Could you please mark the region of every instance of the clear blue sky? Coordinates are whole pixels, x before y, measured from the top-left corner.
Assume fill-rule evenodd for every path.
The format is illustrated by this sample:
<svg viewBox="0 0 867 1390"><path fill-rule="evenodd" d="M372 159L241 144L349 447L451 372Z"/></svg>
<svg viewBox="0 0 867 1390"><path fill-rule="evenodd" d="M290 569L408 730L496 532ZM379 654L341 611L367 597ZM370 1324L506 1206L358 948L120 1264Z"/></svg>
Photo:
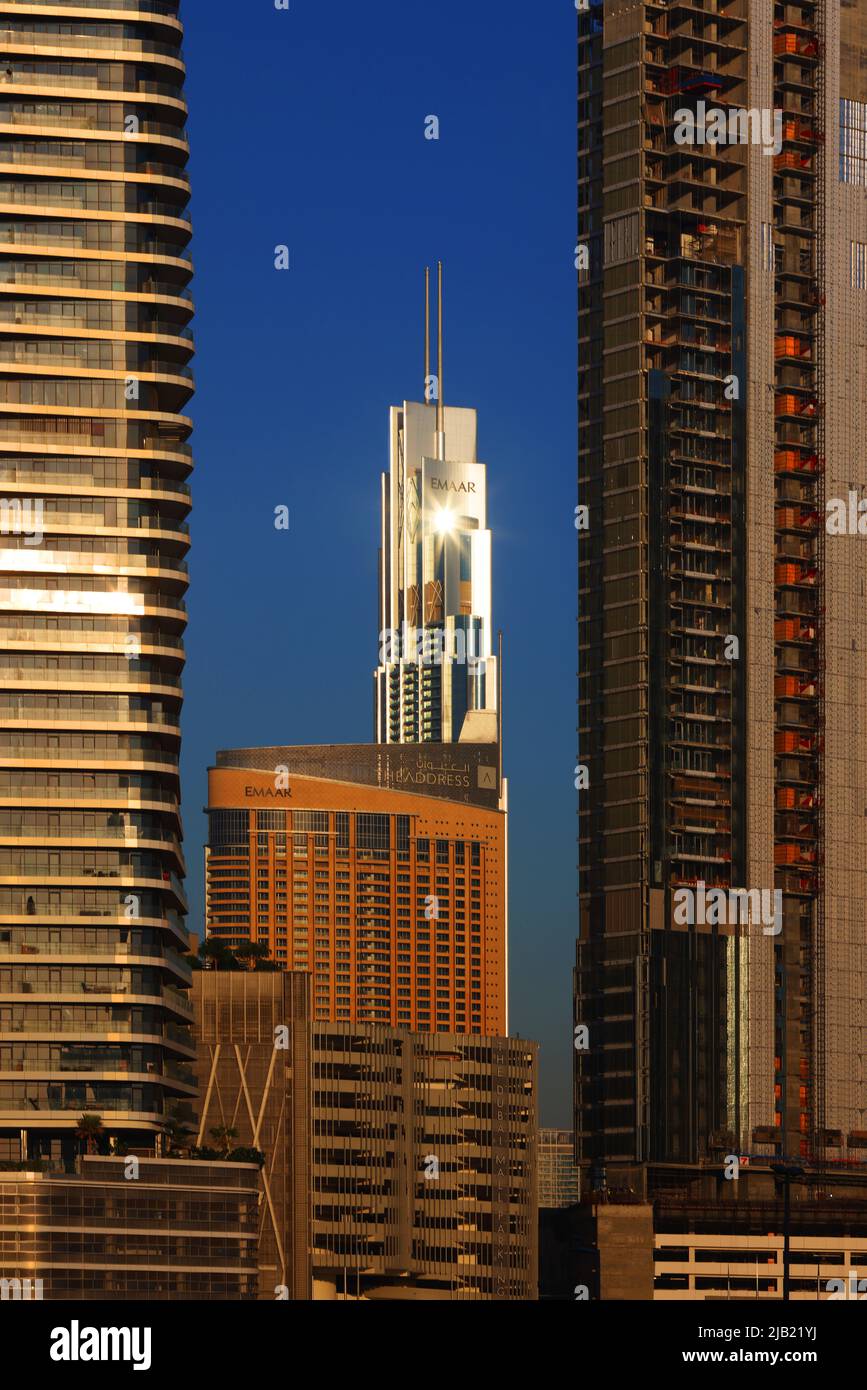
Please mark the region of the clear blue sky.
<svg viewBox="0 0 867 1390"><path fill-rule="evenodd" d="M267 0L186 0L185 18L192 161L196 319L196 377L190 613L184 720L183 789L192 930L201 931L206 769L218 747L279 743L366 741L372 739L371 674L377 658L376 592L379 474L387 466L388 406L420 395L422 266L443 259L446 279L445 398L479 411L479 458L488 465L489 517L494 546L494 622L505 631L505 767L510 781L511 1029L542 1042L543 1122L567 1124L571 1110L571 977L575 932L575 388L575 11L571 0L441 0L435 5L412 0L293 0L287 12ZM424 121L432 113L441 121L439 142L424 140ZM291 530L274 530L274 507L290 507ZM276 245L289 246L291 270L274 269Z"/></svg>

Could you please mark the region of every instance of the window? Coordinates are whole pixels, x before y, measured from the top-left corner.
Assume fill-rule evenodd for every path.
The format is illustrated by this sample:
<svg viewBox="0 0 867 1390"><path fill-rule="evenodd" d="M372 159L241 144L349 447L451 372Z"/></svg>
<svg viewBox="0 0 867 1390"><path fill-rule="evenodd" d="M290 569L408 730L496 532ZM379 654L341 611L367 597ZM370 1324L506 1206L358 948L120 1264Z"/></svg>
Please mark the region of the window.
<svg viewBox="0 0 867 1390"><path fill-rule="evenodd" d="M250 817L248 811L223 810L225 811L212 811L209 816L209 844L212 849L222 849L223 847L248 844L250 829Z"/></svg>
<svg viewBox="0 0 867 1390"><path fill-rule="evenodd" d="M762 269L768 273L773 273L775 269L776 254L773 233L773 224L762 221L760 230L761 244L761 259Z"/></svg>
<svg viewBox="0 0 867 1390"><path fill-rule="evenodd" d="M867 187L867 104L853 100L841 99L839 109L840 124L839 181L859 187Z"/></svg>
<svg viewBox="0 0 867 1390"><path fill-rule="evenodd" d="M390 846L390 819L389 815L370 813L358 813L356 820L356 827L357 847L359 851L368 850L388 850Z"/></svg>

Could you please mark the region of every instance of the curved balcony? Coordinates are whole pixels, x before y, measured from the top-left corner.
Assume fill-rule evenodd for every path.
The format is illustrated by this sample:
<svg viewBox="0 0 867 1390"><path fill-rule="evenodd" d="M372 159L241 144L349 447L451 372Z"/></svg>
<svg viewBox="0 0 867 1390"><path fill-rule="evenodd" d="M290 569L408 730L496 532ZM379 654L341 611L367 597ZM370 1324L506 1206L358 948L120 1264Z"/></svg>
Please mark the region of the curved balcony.
<svg viewBox="0 0 867 1390"><path fill-rule="evenodd" d="M132 343L143 344L162 344L178 350L190 352L192 348L192 331L186 324L148 318L145 326L129 328L99 326L87 313L87 305L92 302L84 298L76 302L82 311L73 315L55 315L48 313L22 312L16 308L13 300L0 300L0 333L9 332L24 340L27 335L36 333L41 337L67 338L71 332L78 336L102 340L110 344Z"/></svg>
<svg viewBox="0 0 867 1390"><path fill-rule="evenodd" d="M104 93L113 93L113 99L138 104L151 104L169 107L185 118L188 113L186 103L178 94L178 87L165 83L139 81L131 89L125 82L83 74L75 76L49 72L13 70L12 74L3 73L0 77L0 100L5 90L18 95L23 93L47 96L57 93L68 95L76 94L84 99L97 99ZM42 62L52 61L44 56Z"/></svg>
<svg viewBox="0 0 867 1390"><path fill-rule="evenodd" d="M67 511L53 505L51 499L47 499L40 515L43 538L53 536L55 546L67 538L79 540L104 534L114 542L129 541L128 549L119 553L136 555L143 532L151 546L163 542L170 557L176 548L183 555L189 548L189 529L187 521L177 521L170 517L139 517L128 523L103 522L98 513L77 513L70 507ZM29 520L34 514L23 510L19 512L5 498L0 500L0 518ZM96 492L96 488L81 486L78 497L67 499L72 503ZM3 508L5 502L7 507L4 515Z"/></svg>
<svg viewBox="0 0 867 1390"><path fill-rule="evenodd" d="M190 290L172 282L144 279L133 285L123 284L123 277L113 278L110 284L98 277L90 262L70 259L66 262L74 267L74 274L60 276L40 271L35 274L29 262L27 269L13 270L14 261L7 261L2 268L0 283L0 293L11 297L46 293L53 289L61 289L66 294L79 294L83 298L128 303L147 302L165 303L169 306L192 313L192 296Z"/></svg>
<svg viewBox="0 0 867 1390"><path fill-rule="evenodd" d="M94 150L68 156L47 150L43 153L22 149L13 144L0 141L0 177L18 173L16 165L24 166L21 172L35 170L40 177L72 178L102 181L108 183L135 183L155 181L160 185L175 188L184 194L188 200L191 195L190 179L178 164L147 160L131 165L122 160L108 165ZM49 140L43 137L39 143L50 144Z"/></svg>
<svg viewBox="0 0 867 1390"><path fill-rule="evenodd" d="M185 157L189 155L190 147L181 125L148 120L140 121L138 130L134 133L128 131L123 121L111 114L107 124L96 114L91 112L89 103L83 102L80 111L65 115L60 110L39 112L31 112L0 107L0 134L18 136L34 136L48 139L55 129L68 139L96 139L114 142L135 148L153 143L177 148Z"/></svg>
<svg viewBox="0 0 867 1390"><path fill-rule="evenodd" d="M186 625L186 612L182 595L153 590L149 586L146 591L136 594L119 594L111 592L65 590L58 594L56 590L43 591L30 587L0 587L0 611L29 612L62 616L69 614L112 613L165 621L172 620L182 627Z"/></svg>
<svg viewBox="0 0 867 1390"><path fill-rule="evenodd" d="M60 33L53 34L50 30L28 29L23 25L34 16L26 16L19 10L19 23L15 26L4 26L0 17L0 50L14 54L20 48L29 57L36 48L36 58L47 56L40 50L49 49L53 57L56 50L64 58L69 54L79 58L86 58L96 54L102 63L106 57L125 63L169 60L166 64L182 78L185 69L177 46L149 40L132 40L121 35L111 36L84 33L80 34Z"/></svg>
<svg viewBox="0 0 867 1390"><path fill-rule="evenodd" d="M42 14L67 20L64 10L91 10L101 18L156 23L170 27L181 37L182 26L177 17L177 4L167 0L131 0L127 3L122 3L118 0L32 0ZM21 15L18 4L11 4L0 2L0 14Z"/></svg>
<svg viewBox="0 0 867 1390"><path fill-rule="evenodd" d="M77 1100L69 1101L64 1109L53 1109L49 1105L43 1106L36 1100L17 1103L0 1100L0 1121L13 1122L16 1129L24 1124L28 1129L73 1130L78 1128L79 1118L83 1111L97 1111L104 1117L110 1116L112 1128L117 1130L150 1128L161 1132L165 1113L161 1110L147 1111L134 1111L128 1108L128 1100L124 1097L113 1101L104 1099L83 1101Z"/></svg>
<svg viewBox="0 0 867 1390"><path fill-rule="evenodd" d="M168 580L185 586L188 579L188 567L185 561L166 556L153 557L118 556L113 558L85 553L54 551L45 552L38 546L29 550L0 549L0 573L13 571L22 575L56 572L68 576L105 574L108 570L116 576Z"/></svg>
<svg viewBox="0 0 867 1390"><path fill-rule="evenodd" d="M191 1072L151 1052L132 1060L118 1056L117 1039L134 1039L191 1058L189 998L166 982L190 983L182 918L187 909L177 793L177 759L187 564L191 422L179 413L193 388L187 158L180 24L170 5L132 0L133 10L88 0L37 6L39 22L54 14L72 33L37 30L30 15L0 1L0 37L12 76L0 78L0 208L0 257L0 474L14 494L44 497L39 554L20 543L27 532L0 541L0 649L7 692L0 691L0 903L0 920L12 937L0 943L0 968L8 985L12 963L24 976L7 1017L16 1040L86 1037L105 1053L61 1059L58 1089L44 1089L56 1071L26 1058L27 1100L14 1111L30 1131L73 1127L83 1107L103 1112L117 1129L159 1128L165 1091L192 1095ZM112 939L123 928L130 896L140 901L138 924L155 933L146 946ZM97 20L113 15L124 28L116 34L85 33L81 11ZM153 785L121 786L110 778L121 771L161 776ZM104 784L87 788L75 783L80 767L107 772ZM128 375L142 381L141 404L127 402L122 385ZM135 136L120 128L116 110L132 111L141 124ZM140 639L140 658L122 662L131 631ZM30 100L67 109L26 112L10 108ZM148 515L129 521L127 503L145 498ZM152 1012L132 1033L130 1007ZM79 652L94 656L92 669L76 669ZM48 452L59 461L57 473L41 461ZM82 746L92 731L102 747ZM103 128L99 106L113 108ZM87 984L71 985L75 966ZM47 589L61 573L65 589ZM91 513L82 498L101 498ZM41 653L58 654L49 668ZM71 357L59 345L75 342Z"/></svg>
<svg viewBox="0 0 867 1390"><path fill-rule="evenodd" d="M137 480L125 480L124 484L97 482L88 472L43 472L32 467L31 462L16 455L0 456L0 483L5 490L19 488L23 491L37 487L63 495L81 493L132 499L138 499L144 492L148 501L176 503L187 514L190 503L190 487L181 480L165 475L154 474L142 476Z"/></svg>
<svg viewBox="0 0 867 1390"><path fill-rule="evenodd" d="M139 642L139 654L142 659L161 658L183 661L183 645L180 639L173 640L169 634L161 634L159 638L137 633L134 625L126 625L114 631L94 626L89 630L74 630L68 633L21 624L13 626L0 623L0 651L62 654L66 653L93 652L99 655L129 657L128 644L133 636Z"/></svg>
<svg viewBox="0 0 867 1390"><path fill-rule="evenodd" d="M70 1011L67 1007L60 1010L61 1017L49 1027L40 1026L38 1018L29 1019L15 1017L15 1005L10 1011L13 1015L9 1023L4 1026L4 1037L8 1034L18 1042L29 1043L81 1040L112 1044L121 1039L135 1044L160 1046L187 1059L195 1058L196 1050L190 1029L167 1022L161 1022L158 1031L151 1025L133 1027L129 1021L115 1018L107 1019L104 1024L90 1020L86 1022L67 1017Z"/></svg>
<svg viewBox="0 0 867 1390"><path fill-rule="evenodd" d="M150 239L138 247L135 227L117 226L111 228L116 235L113 243L106 247L94 238L94 233L106 224L95 221L85 229L84 236L79 233L63 235L57 230L61 225L67 233L71 225L62 219L58 222L45 219L36 233L26 230L26 225L12 222L0 223L0 250L7 254L26 248L28 252L53 256L75 256L77 250L99 250L105 254L109 265L128 259L132 266L165 266L179 270L189 277L193 274L193 264L177 252L183 248L173 244L156 242Z"/></svg>

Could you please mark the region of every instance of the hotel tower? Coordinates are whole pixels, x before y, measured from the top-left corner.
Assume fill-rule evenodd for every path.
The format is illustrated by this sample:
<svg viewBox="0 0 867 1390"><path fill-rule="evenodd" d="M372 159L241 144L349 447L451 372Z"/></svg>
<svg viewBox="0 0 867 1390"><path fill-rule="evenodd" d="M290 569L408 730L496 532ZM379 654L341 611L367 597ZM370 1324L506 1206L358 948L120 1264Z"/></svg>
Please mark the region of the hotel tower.
<svg viewBox="0 0 867 1390"><path fill-rule="evenodd" d="M382 521L379 583L380 663L375 675L375 736L378 743L419 743L496 742L498 738L498 658L494 655L491 610L491 535L486 522L486 469L476 455L477 411L443 405L442 267L438 275L438 355L436 375L431 375L428 276L426 271L424 369L425 403L406 402L390 411L390 472L382 477Z"/></svg>
<svg viewBox="0 0 867 1390"><path fill-rule="evenodd" d="M379 1024L427 1032L501 1036L507 1032L507 783L502 773L497 682L499 663L491 649L491 536L486 526L485 467L476 461L476 412L442 405L442 281L440 272L437 375L432 376L426 331L425 378L436 404L407 403L391 410L391 474L383 480L380 592L381 639L392 648L376 673L377 742L367 745L277 746L221 750L208 773L209 840L206 849L206 930L231 950L254 942L284 969L310 972L313 1020Z"/></svg>
<svg viewBox="0 0 867 1390"><path fill-rule="evenodd" d="M649 0L587 0L578 7L579 506L579 641L580 933L575 981L576 1107L579 1156L588 1164L694 1163L716 1151L784 1156L814 1163L861 1157L867 1134L867 523L867 314L867 8L861 0Z"/></svg>
<svg viewBox="0 0 867 1390"><path fill-rule="evenodd" d="M192 391L188 182L181 35L176 3L7 3L0 4L0 791L0 1159L43 1158L68 1165L82 1143L74 1134L83 1111L101 1115L106 1138L150 1148L170 1099L191 1096L189 1026L178 766L191 455L184 409Z"/></svg>

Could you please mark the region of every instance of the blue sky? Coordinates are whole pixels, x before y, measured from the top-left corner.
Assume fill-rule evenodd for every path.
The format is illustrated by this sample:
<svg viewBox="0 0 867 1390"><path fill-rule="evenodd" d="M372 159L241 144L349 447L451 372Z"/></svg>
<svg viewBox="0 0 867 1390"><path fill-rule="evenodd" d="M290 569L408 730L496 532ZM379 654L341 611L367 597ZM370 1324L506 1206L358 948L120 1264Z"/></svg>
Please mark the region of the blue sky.
<svg viewBox="0 0 867 1390"><path fill-rule="evenodd" d="M206 770L218 747L279 743L366 741L372 738L371 674L377 657L376 587L379 475L387 465L388 405L421 396L421 302L423 265L444 260L446 284L445 399L479 411L479 456L488 466L489 520L494 540L494 620L505 640L505 768L510 780L511 1030L542 1042L543 1122L564 1125L570 1118L571 978L575 932L575 364L575 12L571 0L532 5L511 0L377 0L377 4L293 0L287 12L267 0L188 0L181 8L186 27L194 224L196 377L190 612L185 683L183 789L192 930L201 932ZM289 532L273 529L274 507L290 507ZM274 270L274 247L289 246L290 270ZM440 140L424 139L425 117L439 117Z"/></svg>

